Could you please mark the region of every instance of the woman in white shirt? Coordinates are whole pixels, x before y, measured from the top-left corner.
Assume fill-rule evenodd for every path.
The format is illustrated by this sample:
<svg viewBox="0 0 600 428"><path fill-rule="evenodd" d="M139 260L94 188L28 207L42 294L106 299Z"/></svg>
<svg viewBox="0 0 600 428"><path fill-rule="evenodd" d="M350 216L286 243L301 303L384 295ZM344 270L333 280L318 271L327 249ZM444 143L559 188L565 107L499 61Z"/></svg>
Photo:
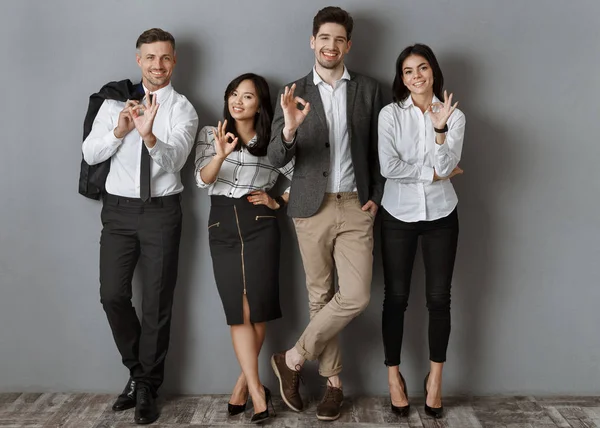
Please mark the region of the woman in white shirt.
<svg viewBox="0 0 600 428"><path fill-rule="evenodd" d="M439 419L443 412L441 399L442 375L450 331L450 291L458 238L457 197L449 178L462 172L458 166L461 154L465 127L465 116L452 102L452 96L443 91L443 75L434 54L428 46L417 44L403 50L397 59L395 80L393 84L394 102L383 108L379 115L378 130L381 173L386 179L382 204L382 251L385 287L382 322L382 327L392 411L401 415L408 415L409 407L405 380L399 371L405 312L409 298L411 275L419 237L420 236L426 275L426 296L429 313L429 346L430 372L424 380L426 414Z"/></svg>
<svg viewBox="0 0 600 428"><path fill-rule="evenodd" d="M269 418L267 403L270 399L270 392L260 381L258 371L258 358L265 336L266 322L281 317L279 301L279 272L280 232L274 210L280 209L287 202L287 194L273 198L267 193L274 185L279 175L283 173L290 179L293 173L293 162L280 169L273 167L266 156L273 111L267 82L260 76L250 73L234 78L225 91L224 115L226 120L215 128L207 126L200 131L197 142L195 178L199 187L207 188L212 201L208 225L209 243L217 287L231 331L233 346L242 370L228 404L229 415L235 415L245 410L249 394L252 398L255 413L251 422L261 422Z"/></svg>

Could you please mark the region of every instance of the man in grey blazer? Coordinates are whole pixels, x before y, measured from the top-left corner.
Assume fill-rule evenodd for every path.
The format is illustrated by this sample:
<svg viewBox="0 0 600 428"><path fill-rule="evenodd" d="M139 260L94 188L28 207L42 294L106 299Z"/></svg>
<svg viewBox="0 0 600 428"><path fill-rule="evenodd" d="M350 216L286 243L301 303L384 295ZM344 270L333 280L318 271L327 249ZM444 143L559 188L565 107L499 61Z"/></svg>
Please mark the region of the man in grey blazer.
<svg viewBox="0 0 600 428"><path fill-rule="evenodd" d="M337 7L326 7L318 12L313 21L313 34L310 42L315 54L315 66L308 75L285 87L275 112L268 154L270 163L281 168L295 156L295 169L292 181L288 212L294 222L306 276L311 321L293 348L272 356L271 364L279 380L283 400L293 410L301 412L303 405L298 389L299 372L305 360L319 360L319 374L328 379L325 395L317 407L317 416L321 421L338 419L343 398L340 374L342 368L340 350L337 337L339 332L368 306L372 278L373 222L382 197L384 181L380 174L377 147L377 120L381 105L380 89L376 80L348 71L344 64L344 56L350 49L353 20L347 12ZM339 290L335 292L333 269L337 270Z"/></svg>

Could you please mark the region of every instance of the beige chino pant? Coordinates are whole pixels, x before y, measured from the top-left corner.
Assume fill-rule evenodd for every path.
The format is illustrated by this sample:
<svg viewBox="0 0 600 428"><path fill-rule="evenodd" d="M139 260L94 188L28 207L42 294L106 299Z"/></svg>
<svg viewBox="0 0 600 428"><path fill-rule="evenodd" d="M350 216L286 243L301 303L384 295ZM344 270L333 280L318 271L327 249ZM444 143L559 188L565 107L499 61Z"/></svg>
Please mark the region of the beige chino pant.
<svg viewBox="0 0 600 428"><path fill-rule="evenodd" d="M311 320L295 346L296 350L307 360L319 359L319 375L326 377L336 376L342 371L341 355L337 335L349 322L366 308L369 302L372 276L373 254L373 226L374 218L369 211L363 211L356 192L326 194L322 205L316 214L308 218L293 218L305 271ZM339 290L335 293L334 278L334 268L337 272Z"/></svg>

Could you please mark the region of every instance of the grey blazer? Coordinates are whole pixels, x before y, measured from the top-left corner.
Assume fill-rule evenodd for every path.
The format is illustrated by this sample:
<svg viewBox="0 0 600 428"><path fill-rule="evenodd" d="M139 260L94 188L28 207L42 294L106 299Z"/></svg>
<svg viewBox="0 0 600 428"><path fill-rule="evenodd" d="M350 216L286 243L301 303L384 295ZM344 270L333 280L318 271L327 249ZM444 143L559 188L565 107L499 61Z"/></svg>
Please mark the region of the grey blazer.
<svg viewBox="0 0 600 428"><path fill-rule="evenodd" d="M284 115L279 102L282 90L279 94L272 124L272 136L268 149L268 160L276 167L284 167L295 155L295 167L292 181L287 214L292 217L310 217L318 211L323 201L330 170L330 144L326 118L318 87L313 84L313 70L307 76L296 81L295 95L311 103L311 110L298 130L293 144L289 146L283 142ZM380 173L377 143L377 118L382 105L379 85L374 79L349 71L351 78L347 83L347 120L351 153L359 199L362 205L371 200L379 205L383 194L384 180Z"/></svg>

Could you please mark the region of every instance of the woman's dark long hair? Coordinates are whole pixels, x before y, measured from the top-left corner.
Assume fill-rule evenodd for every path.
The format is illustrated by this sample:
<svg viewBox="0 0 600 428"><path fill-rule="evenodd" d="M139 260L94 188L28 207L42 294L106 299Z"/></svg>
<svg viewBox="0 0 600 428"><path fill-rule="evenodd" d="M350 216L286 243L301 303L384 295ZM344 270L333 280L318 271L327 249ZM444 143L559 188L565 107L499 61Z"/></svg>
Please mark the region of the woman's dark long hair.
<svg viewBox="0 0 600 428"><path fill-rule="evenodd" d="M228 100L231 95L244 80L249 80L253 82L257 95L259 103L259 108L254 120L254 126L257 136L257 143L251 147L246 145L247 150L254 156L265 156L267 153L267 147L270 141L271 129L271 123L273 115L273 111L268 84L263 77L252 73L246 73L237 77L230 82L226 89L224 97L224 116L227 120L226 132L230 132L237 137L238 137L235 127L235 119L231 116L228 106ZM240 150L243 144L238 144L235 150Z"/></svg>
<svg viewBox="0 0 600 428"><path fill-rule="evenodd" d="M417 44L407 47L401 52L396 62L396 74L393 83L393 101L400 103L406 100L410 94L410 90L405 86L402 79L403 73L403 64L407 57L414 55L420 56L426 59L431 67L433 72L433 92L437 98L443 101L443 86L444 80L442 72L437 60L431 48L423 44Z"/></svg>

